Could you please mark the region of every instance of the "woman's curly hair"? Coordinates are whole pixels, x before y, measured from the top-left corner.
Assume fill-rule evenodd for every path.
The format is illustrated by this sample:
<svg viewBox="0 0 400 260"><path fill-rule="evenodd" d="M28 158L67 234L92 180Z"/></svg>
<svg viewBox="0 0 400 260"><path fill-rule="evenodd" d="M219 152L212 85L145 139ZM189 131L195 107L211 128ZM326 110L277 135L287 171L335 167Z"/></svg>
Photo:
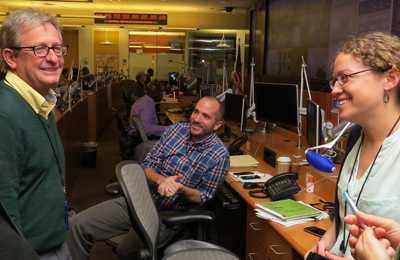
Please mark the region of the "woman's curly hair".
<svg viewBox="0 0 400 260"><path fill-rule="evenodd" d="M389 69L400 70L400 38L394 35L388 33L380 32L371 32L373 33L368 33L345 42L341 49L338 50L338 54L341 53L350 54L359 59L364 65L368 66L377 71L383 72L389 70Z"/></svg>

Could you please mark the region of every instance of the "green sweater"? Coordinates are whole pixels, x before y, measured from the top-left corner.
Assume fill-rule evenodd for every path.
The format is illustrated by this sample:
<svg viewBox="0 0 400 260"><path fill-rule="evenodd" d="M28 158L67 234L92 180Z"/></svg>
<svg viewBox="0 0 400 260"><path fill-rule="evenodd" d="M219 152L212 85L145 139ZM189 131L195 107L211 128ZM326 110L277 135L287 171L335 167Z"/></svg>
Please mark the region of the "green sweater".
<svg viewBox="0 0 400 260"><path fill-rule="evenodd" d="M13 89L5 85L3 80L0 84L0 201L9 217L17 229L21 231L24 236L36 251L40 254L59 247L65 240L66 234L66 228L64 222L64 165L65 161L63 147L56 126L54 114L50 113L48 121L36 114L28 103Z"/></svg>

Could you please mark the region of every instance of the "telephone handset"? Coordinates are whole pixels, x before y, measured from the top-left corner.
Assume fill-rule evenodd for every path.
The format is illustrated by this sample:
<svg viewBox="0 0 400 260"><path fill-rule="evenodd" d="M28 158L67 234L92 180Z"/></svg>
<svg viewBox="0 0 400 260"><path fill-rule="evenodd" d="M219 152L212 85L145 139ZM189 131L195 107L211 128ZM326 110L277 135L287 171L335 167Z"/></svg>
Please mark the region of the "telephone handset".
<svg viewBox="0 0 400 260"><path fill-rule="evenodd" d="M254 190L249 192L252 197L263 198L270 197L272 201L279 200L289 198L301 190L297 183L298 176L297 173L291 172L285 172L287 173L282 173L271 178L266 182L264 183L264 187L260 190Z"/></svg>
<svg viewBox="0 0 400 260"><path fill-rule="evenodd" d="M230 155L238 155L242 154L240 150L240 147L246 143L248 139L247 135L243 135L235 139L227 148Z"/></svg>

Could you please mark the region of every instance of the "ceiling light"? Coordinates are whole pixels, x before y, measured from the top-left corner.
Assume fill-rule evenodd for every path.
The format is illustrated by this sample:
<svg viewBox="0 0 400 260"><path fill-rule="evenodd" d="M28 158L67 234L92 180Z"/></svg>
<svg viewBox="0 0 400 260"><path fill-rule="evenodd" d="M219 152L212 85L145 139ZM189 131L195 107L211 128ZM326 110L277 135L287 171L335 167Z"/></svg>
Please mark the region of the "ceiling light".
<svg viewBox="0 0 400 260"><path fill-rule="evenodd" d="M105 31L105 40L98 43L101 45L112 45L113 43L109 40L108 39L108 33L109 32Z"/></svg>
<svg viewBox="0 0 400 260"><path fill-rule="evenodd" d="M183 32L167 32L149 31L131 31L130 30L129 35L156 35L173 36L185 36L185 33Z"/></svg>

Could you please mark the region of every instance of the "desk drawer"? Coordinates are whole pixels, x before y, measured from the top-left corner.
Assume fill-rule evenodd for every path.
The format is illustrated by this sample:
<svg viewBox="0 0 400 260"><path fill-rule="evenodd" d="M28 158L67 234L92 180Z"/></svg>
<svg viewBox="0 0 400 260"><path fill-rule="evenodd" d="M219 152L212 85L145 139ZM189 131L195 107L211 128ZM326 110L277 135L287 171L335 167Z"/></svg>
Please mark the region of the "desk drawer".
<svg viewBox="0 0 400 260"><path fill-rule="evenodd" d="M290 260L297 259L297 254L294 253L294 250L286 240L270 225L268 221L261 219L255 216L254 210L248 205L247 212L246 244L246 260Z"/></svg>
<svg viewBox="0 0 400 260"><path fill-rule="evenodd" d="M246 239L246 260L265 260L265 245L264 241L265 233L265 228L268 224L266 221L256 217L254 213L252 208L248 206L247 208Z"/></svg>
<svg viewBox="0 0 400 260"><path fill-rule="evenodd" d="M267 258L267 259L274 260L292 260L293 258L293 251L294 251L288 242L269 225L266 227L265 246L265 251Z"/></svg>

